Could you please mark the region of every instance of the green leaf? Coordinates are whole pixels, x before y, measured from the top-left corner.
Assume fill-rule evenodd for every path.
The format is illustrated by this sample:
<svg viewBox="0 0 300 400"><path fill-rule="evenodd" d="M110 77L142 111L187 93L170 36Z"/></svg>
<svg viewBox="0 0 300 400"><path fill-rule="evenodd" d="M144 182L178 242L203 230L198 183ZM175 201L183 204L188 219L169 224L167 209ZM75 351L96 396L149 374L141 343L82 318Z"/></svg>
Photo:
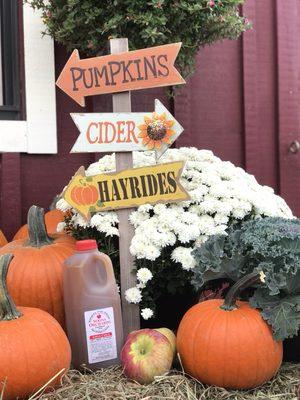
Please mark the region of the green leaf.
<svg viewBox="0 0 300 400"><path fill-rule="evenodd" d="M70 50L75 48L87 55L93 56L103 54L107 51L107 42L109 38L128 37L131 50L181 41L183 45L176 62L182 74L186 77L193 72L195 65L195 58L199 47L227 38L236 39L245 31L250 28L249 24L245 24L245 17L239 14L238 9L243 0L216 0L213 7L208 7L208 0L195 0L191 1L179 0L152 0L112 0L108 1L90 0L57 0L53 1L43 0L25 0L34 8L39 9L44 17L46 32Z"/></svg>
<svg viewBox="0 0 300 400"><path fill-rule="evenodd" d="M268 289L257 289L254 294L254 295L250 300L250 304L252 307L260 309L262 317L271 325L275 340L283 340L294 336L298 334L300 327L300 293L296 295L287 296L283 298L279 296L272 296L268 293Z"/></svg>

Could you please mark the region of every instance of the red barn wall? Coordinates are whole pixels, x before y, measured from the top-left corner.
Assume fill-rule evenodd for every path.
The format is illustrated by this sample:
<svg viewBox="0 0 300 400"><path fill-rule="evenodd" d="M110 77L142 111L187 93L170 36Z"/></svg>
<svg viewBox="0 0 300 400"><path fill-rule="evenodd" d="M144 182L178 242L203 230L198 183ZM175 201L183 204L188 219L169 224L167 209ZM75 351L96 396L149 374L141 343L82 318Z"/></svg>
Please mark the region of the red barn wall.
<svg viewBox="0 0 300 400"><path fill-rule="evenodd" d="M224 41L200 50L197 59L196 72L188 81L186 86L179 91L173 104L167 97L164 89L155 89L132 93L133 111L152 111L156 96L175 112L176 117L185 129L176 146L194 146L211 150L224 160L229 160L253 173L260 183L269 185L284 196L296 214L300 216L300 155L288 152L290 142L299 138L299 80L298 75L300 56L300 50L296 47L299 34L299 23L296 17L300 10L299 1L290 0L288 10L284 5L284 0L267 0L261 1L247 0L243 11L253 23L254 29L236 41ZM57 88L58 155L5 154L1 155L0 227L9 238L26 219L27 211L31 204L35 204L48 208L54 196L60 192L80 165L87 166L98 157L93 154L68 154L79 133L68 114L78 111L111 111L111 95L105 95L89 100L85 110L81 108ZM67 54L60 46L56 46L55 52L56 62L56 74L58 75L67 59Z"/></svg>

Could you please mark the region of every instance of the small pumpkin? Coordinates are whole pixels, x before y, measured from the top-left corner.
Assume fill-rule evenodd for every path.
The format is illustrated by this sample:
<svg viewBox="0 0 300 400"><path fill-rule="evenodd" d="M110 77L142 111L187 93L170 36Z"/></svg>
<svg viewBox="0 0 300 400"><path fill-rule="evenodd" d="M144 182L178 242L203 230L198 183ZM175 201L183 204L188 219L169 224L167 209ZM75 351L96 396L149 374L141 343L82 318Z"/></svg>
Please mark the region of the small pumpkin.
<svg viewBox="0 0 300 400"><path fill-rule="evenodd" d="M8 243L6 238L2 231L0 229L0 247L1 247L7 244Z"/></svg>
<svg viewBox="0 0 300 400"><path fill-rule="evenodd" d="M3 393L3 400L14 400L18 398L26 398L36 392L49 382L49 387L54 387L59 384L62 375L66 373L70 365L71 355L70 345L64 332L56 320L44 311L38 309L21 307L17 309L8 292L6 284L7 271L13 256L10 254L0 256L0 357L1 361L0 366L0 393Z"/></svg>
<svg viewBox="0 0 300 400"><path fill-rule="evenodd" d="M45 222L48 235L49 234L56 234L57 232L57 226L59 222L63 222L64 220L65 213L57 209L53 209L45 213ZM26 239L29 237L28 234L28 224L25 224L19 229L13 238L13 240Z"/></svg>
<svg viewBox="0 0 300 400"><path fill-rule="evenodd" d="M59 234L51 236L47 234L44 221L44 210L36 206L32 206L29 210L28 215L29 239L24 239L13 241L0 249L0 254L12 253L14 255L9 272L7 282L9 291L16 304L28 307L34 307L39 308L51 314L64 327L63 282L63 262L74 253L75 245L75 241L71 236Z"/></svg>
<svg viewBox="0 0 300 400"><path fill-rule="evenodd" d="M71 194L70 195L72 199L76 204L81 205L91 205L96 203L98 199L98 191L96 187L85 183L84 182L82 186L76 186L71 190Z"/></svg>
<svg viewBox="0 0 300 400"><path fill-rule="evenodd" d="M258 273L251 273L232 286L225 298L224 302L220 299L207 300L192 307L184 316L179 326L177 337L177 348L185 371L203 383L231 389L248 389L256 387L268 381L277 373L282 361L282 342L274 340L271 329L262 318L258 310L251 308L248 302L236 301L239 291L254 284L259 278Z"/></svg>

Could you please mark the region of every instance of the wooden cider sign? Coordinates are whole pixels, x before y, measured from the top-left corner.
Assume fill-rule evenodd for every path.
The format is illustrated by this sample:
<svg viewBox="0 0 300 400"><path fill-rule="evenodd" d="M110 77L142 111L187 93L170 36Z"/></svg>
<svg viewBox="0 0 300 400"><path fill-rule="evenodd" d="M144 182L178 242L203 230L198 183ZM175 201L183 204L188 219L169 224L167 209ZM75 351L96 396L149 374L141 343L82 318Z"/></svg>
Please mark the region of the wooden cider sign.
<svg viewBox="0 0 300 400"><path fill-rule="evenodd" d="M158 99L155 99L155 112L121 113L71 113L71 116L80 132L80 134L70 153L87 152L125 152L136 151L155 150L158 159L179 136L184 129Z"/></svg>
<svg viewBox="0 0 300 400"><path fill-rule="evenodd" d="M85 97L99 94L112 93L165 86L177 85L185 83L185 81L174 66L174 63L182 43L174 43L155 47L84 59L80 59L78 50L74 50L57 80L56 85L81 106L85 106Z"/></svg>
<svg viewBox="0 0 300 400"><path fill-rule="evenodd" d="M85 172L83 167L80 168L69 183L63 194L63 198L86 219L90 219L91 215L94 213L103 211L137 207L143 204L169 203L187 200L191 199L179 181L184 164L182 161L174 162L145 167L129 169L113 173L101 174L93 176L85 176Z"/></svg>

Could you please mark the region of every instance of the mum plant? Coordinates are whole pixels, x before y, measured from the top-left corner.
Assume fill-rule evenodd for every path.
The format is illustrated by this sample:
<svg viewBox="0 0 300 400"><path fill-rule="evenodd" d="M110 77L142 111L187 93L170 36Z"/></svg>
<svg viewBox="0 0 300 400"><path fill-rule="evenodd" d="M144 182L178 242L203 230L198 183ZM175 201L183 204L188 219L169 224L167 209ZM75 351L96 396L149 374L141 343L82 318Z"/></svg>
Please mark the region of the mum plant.
<svg viewBox="0 0 300 400"><path fill-rule="evenodd" d="M41 10L46 29L45 33L49 34L69 50L78 49L88 56L107 53L107 42L110 38L129 37L130 50L177 42L184 42L178 58L178 65L185 77L193 70L195 62L195 55L200 46L212 43L221 39L235 39L244 31L250 27L249 21L238 13L238 6L243 4L244 0L158 0L111 0L107 1L91 0L26 0L33 8Z"/></svg>
<svg viewBox="0 0 300 400"><path fill-rule="evenodd" d="M280 340L296 335L300 328L300 219L270 218L250 220L241 224L232 224L227 235L216 235L211 237L201 246L193 251L196 261L193 280L194 286L200 289L205 282L219 278L226 278L235 282L245 275L256 271L264 274L264 285L254 286L250 294L250 304L254 307L260 309L262 317L272 326L275 339Z"/></svg>
<svg viewBox="0 0 300 400"><path fill-rule="evenodd" d="M226 233L233 224L260 217L273 216L292 218L292 213L282 198L274 194L271 188L259 185L253 176L246 173L242 168L236 167L230 162L223 162L210 151L193 148L168 149L157 163L162 163L180 160L186 161L180 182L191 196L191 200L172 204L142 205L130 214L130 221L134 228L135 233L131 243L130 250L135 259L134 269L137 277L137 285L126 292L126 299L132 303L140 303L142 318L147 319L154 315L161 296L167 294L175 295L197 293L191 282L196 262L192 250L206 242L210 236ZM118 248L118 214L112 211L94 214L88 224L74 209L71 213L64 223L59 225L60 230L64 229L77 239L94 238L98 241L100 248L112 258L117 277L119 273ZM91 164L86 171L87 176L115 171L115 154L102 157L98 162ZM133 152L134 167L155 165L156 161L154 152ZM62 199L57 202L57 207L64 211L72 208Z"/></svg>

